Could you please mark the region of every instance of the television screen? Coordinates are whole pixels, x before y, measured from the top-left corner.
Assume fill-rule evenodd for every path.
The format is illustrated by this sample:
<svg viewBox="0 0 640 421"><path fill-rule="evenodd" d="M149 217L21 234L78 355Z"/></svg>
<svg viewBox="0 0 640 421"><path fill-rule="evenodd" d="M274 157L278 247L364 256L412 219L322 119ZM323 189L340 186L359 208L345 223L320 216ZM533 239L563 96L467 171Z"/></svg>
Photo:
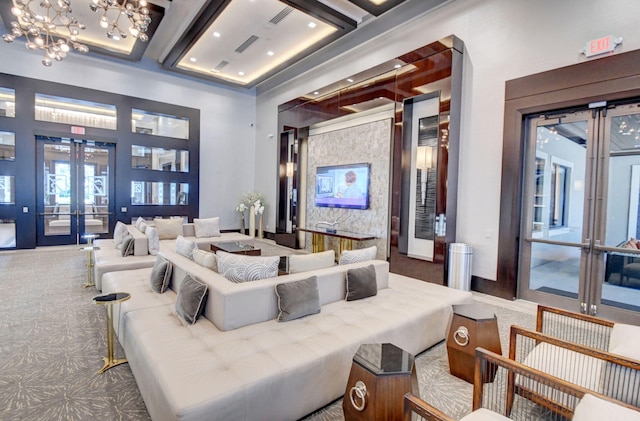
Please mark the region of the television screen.
<svg viewBox="0 0 640 421"><path fill-rule="evenodd" d="M366 163L316 167L316 184L315 205L321 207L351 208L354 209L368 209L369 205L369 190L370 164Z"/></svg>

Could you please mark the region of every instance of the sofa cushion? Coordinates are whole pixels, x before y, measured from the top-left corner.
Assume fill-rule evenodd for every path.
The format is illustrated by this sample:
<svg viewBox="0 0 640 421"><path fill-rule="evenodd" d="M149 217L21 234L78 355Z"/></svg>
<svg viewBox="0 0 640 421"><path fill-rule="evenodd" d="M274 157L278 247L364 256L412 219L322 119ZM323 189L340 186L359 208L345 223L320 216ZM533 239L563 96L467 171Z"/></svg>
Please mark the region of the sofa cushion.
<svg viewBox="0 0 640 421"><path fill-rule="evenodd" d="M155 255L159 252L160 248L159 234L157 229L154 227L148 226L145 231L145 236L147 237L148 249L150 255Z"/></svg>
<svg viewBox="0 0 640 421"><path fill-rule="evenodd" d="M194 324L204 310L208 290L207 285L197 280L190 275L186 275L181 284L178 293L175 306L176 311L181 318L188 324Z"/></svg>
<svg viewBox="0 0 640 421"><path fill-rule="evenodd" d="M321 309L320 305L318 281L317 277L313 276L306 279L290 282L275 285L276 294L278 298L278 314L277 321L282 322L292 320L313 314L319 313Z"/></svg>
<svg viewBox="0 0 640 421"><path fill-rule="evenodd" d="M194 218L195 236L199 238L212 237L217 237L221 236L219 224L219 217L218 217L204 219Z"/></svg>
<svg viewBox="0 0 640 421"><path fill-rule="evenodd" d="M460 419L460 421L509 421L510 419L496 412L491 411L490 409L484 408L480 408L467 415Z"/></svg>
<svg viewBox="0 0 640 421"><path fill-rule="evenodd" d="M172 269L171 263L167 260L160 256L158 256L156 262L153 267L151 271L150 278L151 289L155 292L160 293L164 293L169 286L171 277Z"/></svg>
<svg viewBox="0 0 640 421"><path fill-rule="evenodd" d="M167 219L157 218L153 220L155 226L158 231L160 240L167 239L176 239L178 235L182 235L183 231L183 219Z"/></svg>
<svg viewBox="0 0 640 421"><path fill-rule="evenodd" d="M129 235L126 235L123 239L121 247L121 256L124 257L129 256L134 254L134 250L135 242L133 236Z"/></svg>
<svg viewBox="0 0 640 421"><path fill-rule="evenodd" d="M640 412L597 397L590 394L585 394L574 410L573 420L580 421L603 420L607 419L616 420L637 421L640 420Z"/></svg>
<svg viewBox="0 0 640 421"><path fill-rule="evenodd" d="M196 243L192 241L185 239L182 235L178 235L176 239L176 252L192 260L193 260L193 252L197 247Z"/></svg>
<svg viewBox="0 0 640 421"><path fill-rule="evenodd" d="M224 277L233 282L244 282L276 277L278 273L278 269L280 257L276 256L265 257L261 256L251 256L239 255L218 251L217 254L218 266L218 270Z"/></svg>
<svg viewBox="0 0 640 421"><path fill-rule="evenodd" d="M123 222L119 221L117 221L114 231L113 238L115 246L117 247L121 245L123 240L125 236L129 234L127 226Z"/></svg>
<svg viewBox="0 0 640 421"><path fill-rule="evenodd" d="M193 249L193 258L194 262L202 266L212 270L216 272L218 271L217 260L215 253L203 250L197 249Z"/></svg>
<svg viewBox="0 0 640 421"><path fill-rule="evenodd" d="M354 250L345 250L341 253L339 261L339 265L348 264L373 260L376 258L377 250L377 246L372 246L367 248Z"/></svg>
<svg viewBox="0 0 640 421"><path fill-rule="evenodd" d="M351 269L347 270L346 277L346 301L352 301L376 295L377 291L376 271L373 265L370 265L365 267Z"/></svg>
<svg viewBox="0 0 640 421"><path fill-rule="evenodd" d="M289 256L288 261L289 273L298 273L327 268L335 265L335 253L332 249L324 252L317 253L294 255Z"/></svg>

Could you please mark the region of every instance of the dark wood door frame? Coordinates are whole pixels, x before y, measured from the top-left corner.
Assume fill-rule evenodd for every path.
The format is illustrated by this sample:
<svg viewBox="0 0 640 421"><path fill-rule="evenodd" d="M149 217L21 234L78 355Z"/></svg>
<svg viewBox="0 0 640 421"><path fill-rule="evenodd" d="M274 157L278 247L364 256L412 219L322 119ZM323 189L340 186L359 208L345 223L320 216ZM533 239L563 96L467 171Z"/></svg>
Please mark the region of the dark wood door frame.
<svg viewBox="0 0 640 421"><path fill-rule="evenodd" d="M512 80L506 82L501 188L497 274L496 282L474 277L472 281L472 289L508 299L517 298L521 209L523 188L522 183L524 140L523 123L527 115L553 110L560 110L583 106L596 101L615 101L640 97L640 49L589 61Z"/></svg>

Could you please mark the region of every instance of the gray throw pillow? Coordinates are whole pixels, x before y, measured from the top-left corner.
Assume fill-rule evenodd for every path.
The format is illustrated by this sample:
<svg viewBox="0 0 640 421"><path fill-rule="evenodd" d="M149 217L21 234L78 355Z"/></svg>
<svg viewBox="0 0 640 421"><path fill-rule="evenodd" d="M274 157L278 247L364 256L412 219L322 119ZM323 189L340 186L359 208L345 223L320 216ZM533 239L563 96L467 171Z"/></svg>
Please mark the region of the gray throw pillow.
<svg viewBox="0 0 640 421"><path fill-rule="evenodd" d="M318 281L316 276L305 279L286 283L278 284L274 287L278 298L278 305L279 313L277 319L280 322L292 320L321 312L319 293Z"/></svg>
<svg viewBox="0 0 640 421"><path fill-rule="evenodd" d="M346 276L346 301L351 301L377 295L377 285L375 269L373 265L370 265L365 267L348 270Z"/></svg>
<svg viewBox="0 0 640 421"><path fill-rule="evenodd" d="M124 257L129 256L134 254L134 246L135 242L133 237L130 235L126 235L128 236L125 236L122 242L121 252L121 256Z"/></svg>
<svg viewBox="0 0 640 421"><path fill-rule="evenodd" d="M154 292L161 293L165 292L169 286L170 281L172 272L172 267L170 262L162 257L158 256L156 262L153 267L151 272L150 279L151 287Z"/></svg>
<svg viewBox="0 0 640 421"><path fill-rule="evenodd" d="M199 316L203 313L207 297L208 289L207 285L195 279L191 275L187 274L181 284L178 293L175 306L176 311L181 318L188 324L194 324Z"/></svg>

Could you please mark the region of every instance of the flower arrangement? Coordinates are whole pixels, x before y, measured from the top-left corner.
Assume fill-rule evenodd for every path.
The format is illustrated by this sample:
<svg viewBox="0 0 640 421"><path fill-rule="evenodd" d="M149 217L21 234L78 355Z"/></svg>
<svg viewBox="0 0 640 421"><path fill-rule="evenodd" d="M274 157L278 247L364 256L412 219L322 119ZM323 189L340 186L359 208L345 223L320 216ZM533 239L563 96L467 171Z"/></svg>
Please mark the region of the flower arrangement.
<svg viewBox="0 0 640 421"><path fill-rule="evenodd" d="M264 203L260 198L253 203L255 214L255 215L262 214L263 214L265 208Z"/></svg>
<svg viewBox="0 0 640 421"><path fill-rule="evenodd" d="M244 212L248 209L244 202L242 202L236 207L236 211L240 213L244 214Z"/></svg>
<svg viewBox="0 0 640 421"><path fill-rule="evenodd" d="M254 205L255 207L255 203L262 200L262 195L259 193L252 191L248 191L250 192L245 193L243 198L242 201L247 207Z"/></svg>

